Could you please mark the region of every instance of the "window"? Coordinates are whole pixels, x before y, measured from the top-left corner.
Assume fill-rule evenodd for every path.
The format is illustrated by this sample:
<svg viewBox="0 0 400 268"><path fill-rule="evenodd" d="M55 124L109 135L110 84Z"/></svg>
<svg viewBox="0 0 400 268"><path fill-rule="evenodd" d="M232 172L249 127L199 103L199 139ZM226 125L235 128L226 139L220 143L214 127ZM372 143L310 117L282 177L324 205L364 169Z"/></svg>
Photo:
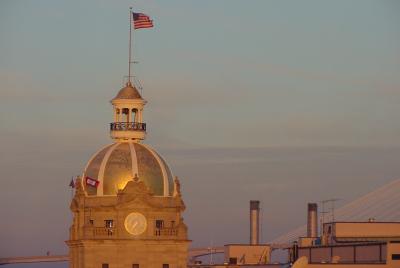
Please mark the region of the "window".
<svg viewBox="0 0 400 268"><path fill-rule="evenodd" d="M109 264L107 263L103 263L102 266L102 268L109 268Z"/></svg>
<svg viewBox="0 0 400 268"><path fill-rule="evenodd" d="M174 228L175 226L175 221L171 221L171 228Z"/></svg>
<svg viewBox="0 0 400 268"><path fill-rule="evenodd" d="M131 112L132 112L131 117L131 119L132 117L131 122L137 122L138 121L137 118L137 109L132 109Z"/></svg>
<svg viewBox="0 0 400 268"><path fill-rule="evenodd" d="M392 260L400 260L400 254L392 254Z"/></svg>
<svg viewBox="0 0 400 268"><path fill-rule="evenodd" d="M139 268L139 264L132 264L132 268Z"/></svg>
<svg viewBox="0 0 400 268"><path fill-rule="evenodd" d="M90 219L89 222L90 225L94 225L94 220L92 219Z"/></svg>
<svg viewBox="0 0 400 268"><path fill-rule="evenodd" d="M169 264L163 264L163 266L161 267L165 268L169 268Z"/></svg>
<svg viewBox="0 0 400 268"><path fill-rule="evenodd" d="M155 225L156 225L155 234L156 236L160 236L161 234L161 230L163 229L164 225L164 221L162 220L156 220Z"/></svg>
<svg viewBox="0 0 400 268"><path fill-rule="evenodd" d="M123 108L122 111L122 116L123 114L122 118L123 117L121 121L124 122L130 122L130 110L127 108Z"/></svg>
<svg viewBox="0 0 400 268"><path fill-rule="evenodd" d="M229 258L229 264L237 264L237 258L236 257L233 257Z"/></svg>
<svg viewBox="0 0 400 268"><path fill-rule="evenodd" d="M108 228L112 228L113 226L113 220L105 220L105 227Z"/></svg>
<svg viewBox="0 0 400 268"><path fill-rule="evenodd" d="M156 228L158 229L162 229L164 226L164 221L162 220L156 220Z"/></svg>

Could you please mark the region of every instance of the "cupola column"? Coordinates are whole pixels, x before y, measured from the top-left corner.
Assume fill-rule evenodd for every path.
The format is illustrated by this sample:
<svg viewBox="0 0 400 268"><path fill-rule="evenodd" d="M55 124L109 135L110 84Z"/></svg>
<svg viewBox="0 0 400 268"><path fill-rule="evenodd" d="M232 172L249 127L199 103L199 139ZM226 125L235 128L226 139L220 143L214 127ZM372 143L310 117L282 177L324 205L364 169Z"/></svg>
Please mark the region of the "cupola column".
<svg viewBox="0 0 400 268"><path fill-rule="evenodd" d="M117 109L116 107L113 107L114 117L114 122L118 122L119 120L118 116Z"/></svg>
<svg viewBox="0 0 400 268"><path fill-rule="evenodd" d="M140 122L142 122L142 115L143 109L140 109L138 113L139 121Z"/></svg>
<svg viewBox="0 0 400 268"><path fill-rule="evenodd" d="M125 108L126 114L126 121L127 123L131 122L130 117L130 109L129 108Z"/></svg>

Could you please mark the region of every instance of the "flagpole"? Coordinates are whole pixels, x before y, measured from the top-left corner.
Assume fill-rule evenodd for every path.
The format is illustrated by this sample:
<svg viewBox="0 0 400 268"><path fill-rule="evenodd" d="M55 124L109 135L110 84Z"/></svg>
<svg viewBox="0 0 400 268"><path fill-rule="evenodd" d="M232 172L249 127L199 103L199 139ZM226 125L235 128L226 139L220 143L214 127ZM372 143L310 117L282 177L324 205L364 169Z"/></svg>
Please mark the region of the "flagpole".
<svg viewBox="0 0 400 268"><path fill-rule="evenodd" d="M132 35L132 7L130 7L129 16L129 24L130 28L129 33L129 62L128 67L129 65L128 72L128 81L130 84L131 80L131 53Z"/></svg>

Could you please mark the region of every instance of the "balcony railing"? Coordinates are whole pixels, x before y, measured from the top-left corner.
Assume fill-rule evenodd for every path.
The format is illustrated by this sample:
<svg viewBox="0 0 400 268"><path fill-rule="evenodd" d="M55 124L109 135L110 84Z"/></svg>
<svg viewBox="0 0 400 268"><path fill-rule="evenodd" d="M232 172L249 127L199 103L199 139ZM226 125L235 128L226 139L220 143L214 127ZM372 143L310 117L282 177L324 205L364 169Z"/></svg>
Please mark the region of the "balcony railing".
<svg viewBox="0 0 400 268"><path fill-rule="evenodd" d="M115 236L116 236L116 228L114 227L94 227L90 226L84 228L86 238L109 238Z"/></svg>
<svg viewBox="0 0 400 268"><path fill-rule="evenodd" d="M178 232L177 228L156 228L154 234L156 236L177 236Z"/></svg>
<svg viewBox="0 0 400 268"><path fill-rule="evenodd" d="M110 123L110 130L113 131L146 131L146 123L128 122L113 122L115 123Z"/></svg>

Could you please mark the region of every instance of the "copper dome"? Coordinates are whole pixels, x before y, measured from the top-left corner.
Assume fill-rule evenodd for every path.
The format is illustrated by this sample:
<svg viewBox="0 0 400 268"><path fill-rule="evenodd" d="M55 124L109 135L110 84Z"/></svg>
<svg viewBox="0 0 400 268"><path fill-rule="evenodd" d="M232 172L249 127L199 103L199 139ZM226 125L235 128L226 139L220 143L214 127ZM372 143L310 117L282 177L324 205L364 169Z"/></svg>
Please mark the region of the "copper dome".
<svg viewBox="0 0 400 268"><path fill-rule="evenodd" d="M129 82L125 84L127 85L121 89L113 100L120 99L142 99L142 98L135 86L131 86L133 85Z"/></svg>

